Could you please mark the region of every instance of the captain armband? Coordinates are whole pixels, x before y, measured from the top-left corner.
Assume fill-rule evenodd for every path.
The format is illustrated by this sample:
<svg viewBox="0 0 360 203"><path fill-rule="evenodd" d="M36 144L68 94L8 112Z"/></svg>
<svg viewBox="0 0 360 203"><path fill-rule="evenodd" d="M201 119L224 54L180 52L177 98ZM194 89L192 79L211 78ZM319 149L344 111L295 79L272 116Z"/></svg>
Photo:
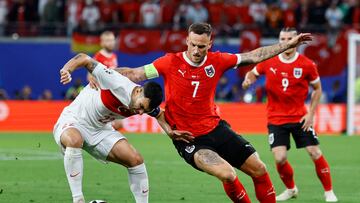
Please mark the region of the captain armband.
<svg viewBox="0 0 360 203"><path fill-rule="evenodd" d="M159 115L160 111L160 107L157 107L151 111L147 113L149 116L156 117Z"/></svg>
<svg viewBox="0 0 360 203"><path fill-rule="evenodd" d="M151 64L145 65L144 68L145 74L147 79L150 79L159 77L158 71L157 70L153 64L152 62Z"/></svg>

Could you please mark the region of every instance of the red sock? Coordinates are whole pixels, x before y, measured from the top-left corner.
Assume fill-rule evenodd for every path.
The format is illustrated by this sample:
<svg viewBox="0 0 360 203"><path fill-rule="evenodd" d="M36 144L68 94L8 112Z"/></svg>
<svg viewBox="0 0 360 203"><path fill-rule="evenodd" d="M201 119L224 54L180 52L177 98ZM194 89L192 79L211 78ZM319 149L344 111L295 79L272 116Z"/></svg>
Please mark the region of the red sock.
<svg viewBox="0 0 360 203"><path fill-rule="evenodd" d="M328 164L324 156L321 156L321 157L314 161L316 169L316 171L317 175L321 182L325 191L328 191L332 189L332 182L330 173L330 169Z"/></svg>
<svg viewBox="0 0 360 203"><path fill-rule="evenodd" d="M231 200L235 203L251 203L251 202L245 189L238 179L238 177L236 177L236 178L233 182L229 183L227 183L223 182L223 186L226 193Z"/></svg>
<svg viewBox="0 0 360 203"><path fill-rule="evenodd" d="M295 187L294 176L293 178L294 173L292 168L288 161L287 160L284 164L280 165L281 164L276 164L277 170L279 174L281 179L285 185L288 189L293 189Z"/></svg>
<svg viewBox="0 0 360 203"><path fill-rule="evenodd" d="M253 178L253 180L255 188L256 196L260 203L275 203L276 201L276 197L274 188L269 176L267 172L266 174L262 175L263 176Z"/></svg>

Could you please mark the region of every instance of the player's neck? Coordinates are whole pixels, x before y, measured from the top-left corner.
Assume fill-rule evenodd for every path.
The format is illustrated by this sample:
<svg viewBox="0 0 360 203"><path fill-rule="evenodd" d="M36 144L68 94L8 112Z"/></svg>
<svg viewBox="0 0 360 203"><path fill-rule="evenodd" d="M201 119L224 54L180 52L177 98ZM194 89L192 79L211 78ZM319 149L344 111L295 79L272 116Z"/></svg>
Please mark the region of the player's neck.
<svg viewBox="0 0 360 203"><path fill-rule="evenodd" d="M285 60L289 60L293 59L293 56L294 58L297 52L295 50L294 52L288 53L282 53L281 55Z"/></svg>
<svg viewBox="0 0 360 203"><path fill-rule="evenodd" d="M103 48L103 49L100 50L100 53L105 56L108 57L110 57L112 54L112 52L110 52Z"/></svg>

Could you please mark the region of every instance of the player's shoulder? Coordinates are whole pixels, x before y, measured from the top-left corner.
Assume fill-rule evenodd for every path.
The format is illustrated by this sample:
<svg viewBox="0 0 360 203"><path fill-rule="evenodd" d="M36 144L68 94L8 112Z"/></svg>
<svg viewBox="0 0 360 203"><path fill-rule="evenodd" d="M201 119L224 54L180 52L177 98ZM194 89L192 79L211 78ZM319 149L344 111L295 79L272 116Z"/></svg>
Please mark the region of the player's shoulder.
<svg viewBox="0 0 360 203"><path fill-rule="evenodd" d="M316 65L315 62L306 56L302 54L299 54L299 56L298 60L302 62L301 63L308 65Z"/></svg>

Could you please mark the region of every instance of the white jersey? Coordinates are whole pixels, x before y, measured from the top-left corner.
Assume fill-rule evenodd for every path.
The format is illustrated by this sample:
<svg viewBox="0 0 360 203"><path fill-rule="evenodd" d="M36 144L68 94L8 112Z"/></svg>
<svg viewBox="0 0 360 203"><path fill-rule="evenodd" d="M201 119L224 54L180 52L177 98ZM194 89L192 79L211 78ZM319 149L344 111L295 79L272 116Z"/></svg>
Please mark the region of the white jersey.
<svg viewBox="0 0 360 203"><path fill-rule="evenodd" d="M128 78L113 70L107 68L103 64L99 63L95 68L92 73L98 81L100 88L98 91L93 89L88 85L84 88L72 103L63 110L62 115L71 116L75 122L91 130L104 128L108 129L110 127L105 125L116 119L122 119L134 115L129 109L129 105L131 100L131 94L134 89L138 85L129 80Z"/></svg>

